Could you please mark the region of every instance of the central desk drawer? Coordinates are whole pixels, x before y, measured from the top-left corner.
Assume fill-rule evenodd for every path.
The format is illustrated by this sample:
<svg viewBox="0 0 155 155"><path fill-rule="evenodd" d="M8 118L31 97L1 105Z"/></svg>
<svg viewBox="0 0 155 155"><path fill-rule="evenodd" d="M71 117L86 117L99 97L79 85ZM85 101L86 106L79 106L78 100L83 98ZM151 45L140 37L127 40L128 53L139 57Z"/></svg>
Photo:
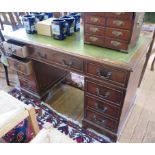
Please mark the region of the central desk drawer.
<svg viewBox="0 0 155 155"><path fill-rule="evenodd" d="M100 78L102 80L112 82L118 85L122 86L126 86L127 80L127 72L116 68L105 66L107 65L102 65L94 63L88 62L87 65L87 71L86 69L87 74L93 76L97 78Z"/></svg>
<svg viewBox="0 0 155 155"><path fill-rule="evenodd" d="M84 66L84 61L81 59L77 58L73 56L68 55L59 53L59 52L48 49L38 48L30 48L31 53L30 56L31 57L36 60L40 60L48 63L51 63L59 65L62 67L63 67L77 71L83 72Z"/></svg>
<svg viewBox="0 0 155 155"><path fill-rule="evenodd" d="M92 82L87 80L85 82L85 86L86 92L89 92L87 93L92 94L99 98L99 99L110 102L110 103L115 104L120 106L123 101L124 97L124 95L123 90L112 88L111 89L110 85L106 84L103 85L103 82L102 85L98 83L97 85L96 82Z"/></svg>
<svg viewBox="0 0 155 155"><path fill-rule="evenodd" d="M32 62L30 60L26 59L21 59L14 56L10 57L8 57L9 68L10 67L12 69L22 73L28 75L32 73Z"/></svg>

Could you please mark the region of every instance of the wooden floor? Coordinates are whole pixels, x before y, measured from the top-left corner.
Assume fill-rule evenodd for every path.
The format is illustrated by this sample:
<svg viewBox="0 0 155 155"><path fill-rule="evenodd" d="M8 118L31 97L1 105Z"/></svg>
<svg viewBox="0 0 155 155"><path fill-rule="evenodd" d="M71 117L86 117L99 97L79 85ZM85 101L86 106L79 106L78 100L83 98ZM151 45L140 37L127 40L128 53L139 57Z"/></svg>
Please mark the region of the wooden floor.
<svg viewBox="0 0 155 155"><path fill-rule="evenodd" d="M146 70L141 86L138 90L137 93L137 97L135 103L135 105L129 117L125 127L120 137L119 142L128 142L133 143L137 142L139 143L143 142L146 143L151 142L155 142L155 71L150 71L150 66L151 66L150 62L152 62L153 56L152 56ZM84 95L83 91L80 90L72 87L71 86L63 85L54 96L53 99L48 101L48 104L52 106L53 108L59 112L64 114L71 118L80 122L80 124L83 117L83 101ZM11 87L7 87L4 77L4 72L1 66L0 69L0 89L2 89L6 91L8 91L15 86L18 82L17 77L14 73L10 71L9 73L9 77L11 82Z"/></svg>

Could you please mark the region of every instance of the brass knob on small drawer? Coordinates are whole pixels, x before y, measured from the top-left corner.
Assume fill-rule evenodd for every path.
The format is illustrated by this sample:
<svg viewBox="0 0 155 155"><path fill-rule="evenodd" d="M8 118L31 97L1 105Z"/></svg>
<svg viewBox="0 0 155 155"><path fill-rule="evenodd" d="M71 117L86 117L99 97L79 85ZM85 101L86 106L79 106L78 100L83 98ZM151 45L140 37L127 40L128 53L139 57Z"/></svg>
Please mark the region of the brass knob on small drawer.
<svg viewBox="0 0 155 155"><path fill-rule="evenodd" d="M89 37L90 40L94 42L95 42L99 39L96 37Z"/></svg>
<svg viewBox="0 0 155 155"><path fill-rule="evenodd" d="M117 37L122 36L124 34L122 32L118 31L112 31L112 34Z"/></svg>
<svg viewBox="0 0 155 155"><path fill-rule="evenodd" d="M90 18L91 22L95 22L94 23L98 22L99 18L96 17L92 17Z"/></svg>
<svg viewBox="0 0 155 155"><path fill-rule="evenodd" d="M110 42L113 46L117 47L121 45L121 43L117 41L112 41Z"/></svg>
<svg viewBox="0 0 155 155"><path fill-rule="evenodd" d="M90 27L90 31L94 33L98 31L98 28L94 27Z"/></svg>
<svg viewBox="0 0 155 155"><path fill-rule="evenodd" d="M113 23L114 24L118 26L124 25L124 21L118 20L114 20Z"/></svg>

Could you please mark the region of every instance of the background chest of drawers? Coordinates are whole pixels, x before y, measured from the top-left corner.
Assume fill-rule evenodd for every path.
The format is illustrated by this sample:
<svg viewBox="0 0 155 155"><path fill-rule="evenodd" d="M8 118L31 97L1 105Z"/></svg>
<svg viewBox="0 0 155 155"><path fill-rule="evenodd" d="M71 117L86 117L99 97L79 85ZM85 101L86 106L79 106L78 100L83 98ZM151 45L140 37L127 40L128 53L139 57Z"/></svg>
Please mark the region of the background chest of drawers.
<svg viewBox="0 0 155 155"><path fill-rule="evenodd" d="M104 47L119 50L125 52L127 52L130 48L134 47L138 39L143 21L144 15L144 13L123 12L110 12L104 13L98 12L100 13L84 13L84 42L90 44Z"/></svg>

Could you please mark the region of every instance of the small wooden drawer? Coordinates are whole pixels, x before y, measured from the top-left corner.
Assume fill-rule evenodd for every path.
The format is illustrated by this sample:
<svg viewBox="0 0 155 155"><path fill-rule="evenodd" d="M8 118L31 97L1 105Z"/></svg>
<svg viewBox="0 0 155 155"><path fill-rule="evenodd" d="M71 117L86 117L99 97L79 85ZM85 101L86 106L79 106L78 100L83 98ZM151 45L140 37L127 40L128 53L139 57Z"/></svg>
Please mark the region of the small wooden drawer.
<svg viewBox="0 0 155 155"><path fill-rule="evenodd" d="M28 75L26 75L20 72L17 72L17 74L20 79L24 79L30 81L35 81L36 80L35 77L34 73L32 73Z"/></svg>
<svg viewBox="0 0 155 155"><path fill-rule="evenodd" d="M85 33L88 33L93 35L97 35L104 36L105 34L105 28L100 26L96 26L88 24L85 24Z"/></svg>
<svg viewBox="0 0 155 155"><path fill-rule="evenodd" d="M105 38L105 47L118 50L123 51L127 51L128 49L128 42L123 41L110 38Z"/></svg>
<svg viewBox="0 0 155 155"><path fill-rule="evenodd" d="M110 28L106 28L106 37L116 38L117 39L121 39L126 41L130 41L130 36L131 32L127 30L118 29Z"/></svg>
<svg viewBox="0 0 155 155"><path fill-rule="evenodd" d="M89 93L90 94L94 95L100 99L106 101L111 102L109 103L115 104L120 106L122 103L124 98L124 94L123 90L114 88L111 88L111 86L107 84L98 84L100 83L96 84L97 83L93 82L86 80L85 83L86 83L85 86L85 91Z"/></svg>
<svg viewBox="0 0 155 155"><path fill-rule="evenodd" d="M86 119L87 119L97 125L110 130L114 132L115 132L117 131L118 123L117 121L104 116L95 112L91 110L87 110L86 113Z"/></svg>
<svg viewBox="0 0 155 155"><path fill-rule="evenodd" d="M118 19L108 18L107 21L107 26L112 28L127 29L131 30L132 29L133 21L128 20L124 20Z"/></svg>
<svg viewBox="0 0 155 155"><path fill-rule="evenodd" d="M33 92L33 91L38 92L37 86L35 82L36 81L31 80L33 81L29 81L25 80L19 78L19 80L21 88L25 88L23 89L29 90Z"/></svg>
<svg viewBox="0 0 155 155"><path fill-rule="evenodd" d="M120 113L120 108L116 106L109 104L105 102L89 96L85 96L85 101L86 101L85 103L87 108L89 108L89 107L99 112L100 113L113 118L114 119L119 119Z"/></svg>
<svg viewBox="0 0 155 155"><path fill-rule="evenodd" d="M127 72L123 70L108 66L104 65L102 65L90 62L87 62L86 67L86 74L93 76L96 78L100 78L101 80L108 81L111 83L112 83L125 87L127 82Z"/></svg>
<svg viewBox="0 0 155 155"><path fill-rule="evenodd" d="M10 57L8 57L9 68L10 67L12 69L25 74L28 75L32 73L32 62L27 59L21 59L14 56Z"/></svg>
<svg viewBox="0 0 155 155"><path fill-rule="evenodd" d="M120 19L132 20L133 16L133 12L107 12L106 15L108 17L112 17Z"/></svg>
<svg viewBox="0 0 155 155"><path fill-rule="evenodd" d="M94 36L89 34L85 34L84 39L85 43L96 45L101 46L103 47L104 45L104 37L98 36Z"/></svg>
<svg viewBox="0 0 155 155"><path fill-rule="evenodd" d="M85 15L85 23L96 25L104 26L105 24L105 18L103 17L97 16Z"/></svg>
<svg viewBox="0 0 155 155"><path fill-rule="evenodd" d="M24 58L28 57L29 54L27 46L26 46L22 43L17 42L13 40L8 40L8 41L4 43L5 49L6 50L8 54L13 55L15 55L19 57Z"/></svg>

